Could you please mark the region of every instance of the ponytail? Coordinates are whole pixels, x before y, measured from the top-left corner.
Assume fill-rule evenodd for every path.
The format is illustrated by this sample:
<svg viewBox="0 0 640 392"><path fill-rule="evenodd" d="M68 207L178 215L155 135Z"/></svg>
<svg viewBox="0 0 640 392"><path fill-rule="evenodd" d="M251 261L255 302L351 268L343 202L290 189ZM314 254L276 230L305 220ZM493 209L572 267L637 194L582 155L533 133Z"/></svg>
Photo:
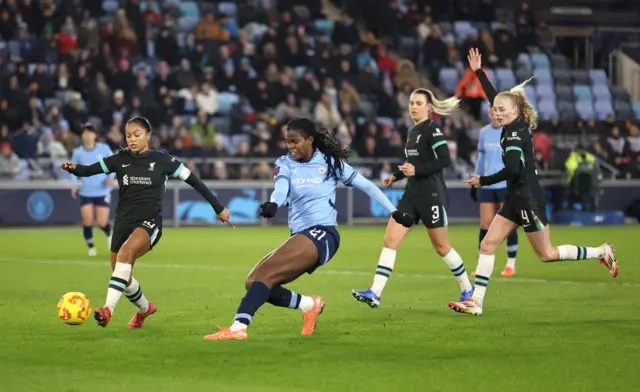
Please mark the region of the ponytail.
<svg viewBox="0 0 640 392"><path fill-rule="evenodd" d="M533 79L533 77L514 87L507 92L505 92L498 94L510 97L517 107L519 114L523 117L525 121L532 130L537 128L538 118L537 113L529 101L527 100L524 87Z"/></svg>
<svg viewBox="0 0 640 392"><path fill-rule="evenodd" d="M427 96L427 102L431 104L434 112L440 115L451 115L451 113L459 108L461 102L459 98L453 96L443 100L436 99L434 94L430 90L419 88L414 91L414 93L418 93Z"/></svg>

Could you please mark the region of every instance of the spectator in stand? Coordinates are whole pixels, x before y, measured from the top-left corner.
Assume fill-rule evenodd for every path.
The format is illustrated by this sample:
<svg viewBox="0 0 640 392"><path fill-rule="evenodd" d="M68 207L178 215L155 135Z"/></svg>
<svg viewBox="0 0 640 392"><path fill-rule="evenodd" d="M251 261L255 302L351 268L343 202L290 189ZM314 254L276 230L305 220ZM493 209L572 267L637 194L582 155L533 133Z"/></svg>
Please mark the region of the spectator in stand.
<svg viewBox="0 0 640 392"><path fill-rule="evenodd" d="M548 52L552 52L556 45L556 40L554 35L544 21L541 21L536 31L537 40L538 44L544 51Z"/></svg>
<svg viewBox="0 0 640 392"><path fill-rule="evenodd" d="M13 179L19 174L20 170L20 160L18 156L13 152L11 144L7 142L0 142L0 179Z"/></svg>
<svg viewBox="0 0 640 392"><path fill-rule="evenodd" d="M229 33L228 31L221 29L219 24L215 19L213 13L210 12L205 14L204 18L201 19L197 26L196 35L198 39L207 39L217 41L221 41L227 37L228 37Z"/></svg>
<svg viewBox="0 0 640 392"><path fill-rule="evenodd" d="M314 112L314 116L317 121L324 127L330 130L332 130L338 127L342 121L342 118L335 104L331 101L331 97L326 93L322 93L320 101L316 105Z"/></svg>
<svg viewBox="0 0 640 392"><path fill-rule="evenodd" d="M640 128L635 124L628 120L625 125L628 135L626 139L632 159L637 159L640 155Z"/></svg>
<svg viewBox="0 0 640 392"><path fill-rule="evenodd" d="M610 161L609 162L615 166L619 170L623 173L627 171L631 158L631 153L629 147L629 145L624 137L620 133L619 127L615 126L610 130L610 134L606 137L605 146L607 150Z"/></svg>
<svg viewBox="0 0 640 392"><path fill-rule="evenodd" d="M203 83L199 92L196 97L197 104L200 109L204 111L207 115L212 116L216 114L218 110L218 95L216 90L208 83Z"/></svg>
<svg viewBox="0 0 640 392"><path fill-rule="evenodd" d="M455 95L463 101L470 109L473 116L478 120L480 119L482 104L486 99L486 95L478 78L475 73L471 68L467 68L466 72L458 83Z"/></svg>
<svg viewBox="0 0 640 392"><path fill-rule="evenodd" d="M551 140L546 133L539 130L534 130L532 135L532 139L533 147L536 153L540 153L541 158L543 162L549 162L551 153Z"/></svg>
<svg viewBox="0 0 640 392"><path fill-rule="evenodd" d="M506 28L502 28L496 31L497 37L495 44L495 53L498 59L498 63L500 66L509 68L512 67L518 55L518 50L515 42Z"/></svg>
<svg viewBox="0 0 640 392"><path fill-rule="evenodd" d="M341 15L341 19L335 23L332 35L332 42L337 45L345 44L353 46L357 45L360 41L358 30L354 21L349 15L348 13L344 12Z"/></svg>
<svg viewBox="0 0 640 392"><path fill-rule="evenodd" d="M205 146L212 146L215 138L216 134L214 126L208 119L208 113L201 109L198 113L196 122L191 125L189 129L191 134L198 135L202 145Z"/></svg>

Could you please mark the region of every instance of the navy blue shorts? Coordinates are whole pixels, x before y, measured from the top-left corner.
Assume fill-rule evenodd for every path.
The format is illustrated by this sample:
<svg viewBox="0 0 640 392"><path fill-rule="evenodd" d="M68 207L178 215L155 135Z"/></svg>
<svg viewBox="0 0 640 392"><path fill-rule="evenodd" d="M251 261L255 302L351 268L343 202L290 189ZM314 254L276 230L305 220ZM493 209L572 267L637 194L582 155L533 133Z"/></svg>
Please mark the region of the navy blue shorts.
<svg viewBox="0 0 640 392"><path fill-rule="evenodd" d="M110 193L105 196L95 197L88 197L80 196L80 206L91 205L105 207L109 207L110 205L111 197Z"/></svg>
<svg viewBox="0 0 640 392"><path fill-rule="evenodd" d="M317 268L322 266L329 262L334 257L338 250L340 243L340 236L335 226L313 226L295 234L303 235L312 240L318 250L319 257L316 265L306 272L312 274Z"/></svg>
<svg viewBox="0 0 640 392"><path fill-rule="evenodd" d="M496 189L486 189L480 188L477 193L478 197L478 203L504 203L506 195L506 188Z"/></svg>

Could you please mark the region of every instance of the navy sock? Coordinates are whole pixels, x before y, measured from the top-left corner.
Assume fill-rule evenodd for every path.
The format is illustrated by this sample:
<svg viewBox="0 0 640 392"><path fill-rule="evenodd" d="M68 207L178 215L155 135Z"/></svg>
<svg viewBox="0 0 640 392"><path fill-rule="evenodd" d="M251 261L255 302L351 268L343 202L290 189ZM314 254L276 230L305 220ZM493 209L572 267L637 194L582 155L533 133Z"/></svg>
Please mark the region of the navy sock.
<svg viewBox="0 0 640 392"><path fill-rule="evenodd" d="M93 234L93 230L91 226L83 226L83 235L86 243L89 248L93 248L94 246Z"/></svg>
<svg viewBox="0 0 640 392"><path fill-rule="evenodd" d="M508 236L507 241L507 249L508 257L511 258L515 258L517 253L518 247L518 237L517 230L515 230Z"/></svg>
<svg viewBox="0 0 640 392"><path fill-rule="evenodd" d="M270 290L263 282L254 281L249 288L246 293L239 306L236 314L234 320L246 325L249 325L254 315L261 306L269 299L270 294Z"/></svg>
<svg viewBox="0 0 640 392"><path fill-rule="evenodd" d="M268 301L269 303L275 306L295 309L299 308L301 297L298 293L292 291L280 285L272 287Z"/></svg>
<svg viewBox="0 0 640 392"><path fill-rule="evenodd" d="M479 240L479 246L480 248L480 244L487 234L488 232L488 230L482 229L480 229Z"/></svg>
<svg viewBox="0 0 640 392"><path fill-rule="evenodd" d="M107 237L108 236L111 234L111 227L110 223L108 223L103 227L101 228Z"/></svg>

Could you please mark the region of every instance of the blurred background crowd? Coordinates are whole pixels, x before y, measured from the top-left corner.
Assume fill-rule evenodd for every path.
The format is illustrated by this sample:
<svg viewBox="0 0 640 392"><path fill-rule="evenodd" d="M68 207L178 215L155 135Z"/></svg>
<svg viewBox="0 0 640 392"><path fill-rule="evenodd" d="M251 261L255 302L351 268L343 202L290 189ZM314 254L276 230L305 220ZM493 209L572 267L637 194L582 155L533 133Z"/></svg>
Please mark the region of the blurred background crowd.
<svg viewBox="0 0 640 392"><path fill-rule="evenodd" d="M409 93L420 86L431 89L441 98L454 94L465 100L464 110L450 118L436 118L448 140L454 164L445 171L447 179L460 179L474 169L478 130L487 123L485 97L466 63L466 53L470 47L478 47L495 83L504 90L535 74L537 82L527 90L543 119L533 136L540 170L563 172L571 149L600 159L621 178L640 178L640 108L623 88L612 86L605 72L574 62L546 24L536 19L532 4L518 1L515 8L503 9L493 0L238 0L234 1L124 0L0 0L0 179L66 178L55 166L79 146L82 126L88 120L100 130L101 137L114 151L124 145L123 123L134 114L149 117L154 127L152 146L181 158L204 179L271 179L274 158L287 152L282 133L288 119L295 116L311 117L320 125L334 131L344 147L353 150L352 161L363 174L375 179L386 175L403 159L405 135L412 124L407 112Z"/></svg>

